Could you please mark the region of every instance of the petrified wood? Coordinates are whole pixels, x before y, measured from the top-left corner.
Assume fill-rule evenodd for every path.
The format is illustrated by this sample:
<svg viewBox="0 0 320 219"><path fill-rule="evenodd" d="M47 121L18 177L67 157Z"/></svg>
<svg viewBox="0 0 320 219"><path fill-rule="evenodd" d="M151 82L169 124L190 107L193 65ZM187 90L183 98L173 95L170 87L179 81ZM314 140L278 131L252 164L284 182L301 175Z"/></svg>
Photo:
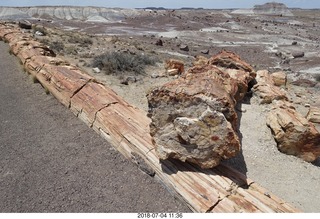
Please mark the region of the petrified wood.
<svg viewBox="0 0 320 219"><path fill-rule="evenodd" d="M148 116L153 120L150 126L151 136L153 137L159 157L163 160L172 158L197 164L202 168L211 168L217 166L222 159L227 159L236 155L240 149L240 143L237 134L237 114L235 110L235 106L246 94L249 82L254 79L255 74L252 68L241 60L237 55L224 51L209 60L209 63L203 66L198 65L188 70L181 78L154 89L147 94L149 107L149 111Z"/></svg>

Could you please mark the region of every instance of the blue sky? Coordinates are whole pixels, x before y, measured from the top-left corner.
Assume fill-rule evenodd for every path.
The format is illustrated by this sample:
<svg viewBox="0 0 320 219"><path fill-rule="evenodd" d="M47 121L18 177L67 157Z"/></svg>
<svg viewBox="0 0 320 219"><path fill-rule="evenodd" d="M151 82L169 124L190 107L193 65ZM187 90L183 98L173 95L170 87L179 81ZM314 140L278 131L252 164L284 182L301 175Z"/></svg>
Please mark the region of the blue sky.
<svg viewBox="0 0 320 219"><path fill-rule="evenodd" d="M49 5L62 5L85 6L117 7L130 8L154 6L157 7L175 8L188 7L219 8L250 8L256 4L262 4L273 0L206 0L0 0L0 6L26 6ZM284 3L289 7L312 8L320 8L320 0L278 0L276 1Z"/></svg>

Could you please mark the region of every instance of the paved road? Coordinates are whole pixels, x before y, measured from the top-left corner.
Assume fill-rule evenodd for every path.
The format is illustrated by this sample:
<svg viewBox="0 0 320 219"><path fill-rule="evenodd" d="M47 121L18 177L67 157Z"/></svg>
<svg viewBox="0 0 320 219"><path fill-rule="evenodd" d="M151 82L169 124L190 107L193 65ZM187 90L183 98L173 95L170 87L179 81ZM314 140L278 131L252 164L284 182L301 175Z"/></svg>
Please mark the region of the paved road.
<svg viewBox="0 0 320 219"><path fill-rule="evenodd" d="M8 54L8 46L0 41L0 212L147 212L189 212L188 208L177 201L153 178L143 173L133 164L125 159L97 134L90 129L50 95L46 95L41 85L32 83L30 77L23 73L15 57Z"/></svg>

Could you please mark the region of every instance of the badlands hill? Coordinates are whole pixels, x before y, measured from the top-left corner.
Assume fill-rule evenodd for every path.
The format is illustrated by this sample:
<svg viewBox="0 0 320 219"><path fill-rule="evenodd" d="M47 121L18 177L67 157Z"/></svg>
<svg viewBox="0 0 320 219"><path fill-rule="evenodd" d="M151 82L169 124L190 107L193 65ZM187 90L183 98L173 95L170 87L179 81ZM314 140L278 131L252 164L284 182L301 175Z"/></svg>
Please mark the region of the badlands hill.
<svg viewBox="0 0 320 219"><path fill-rule="evenodd" d="M123 20L128 17L133 17L141 14L144 9L126 9L114 8L92 7L61 6L43 6L41 7L0 7L0 20L4 20L33 19L37 19L54 20L58 19L63 20L73 20L77 21L98 22L102 22L106 23L111 22L119 22ZM272 2L261 5L255 5L254 8L248 9L243 9L233 10L235 14L280 15L285 16L293 16L292 12L288 9L286 5L281 3ZM151 10L150 8L145 10ZM165 9L163 8L157 8L160 9Z"/></svg>
<svg viewBox="0 0 320 219"><path fill-rule="evenodd" d="M292 12L288 9L286 5L282 3L270 2L271 3L266 3L262 5L255 5L253 10L255 14L273 15L291 16L293 16Z"/></svg>
<svg viewBox="0 0 320 219"><path fill-rule="evenodd" d="M0 19L36 19L44 19L53 20L57 19L66 20L77 20L93 22L116 22L120 21L129 16L133 16L139 12L134 9L126 9L110 8L88 7L61 6L57 7L48 7L44 6L45 7L0 7Z"/></svg>

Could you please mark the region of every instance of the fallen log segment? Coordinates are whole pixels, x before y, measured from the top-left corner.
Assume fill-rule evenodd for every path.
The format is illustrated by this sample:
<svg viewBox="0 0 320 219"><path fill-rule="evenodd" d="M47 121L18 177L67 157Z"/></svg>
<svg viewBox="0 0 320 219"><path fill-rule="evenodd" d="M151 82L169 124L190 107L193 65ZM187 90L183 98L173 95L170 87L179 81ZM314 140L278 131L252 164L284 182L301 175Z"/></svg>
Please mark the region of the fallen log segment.
<svg viewBox="0 0 320 219"><path fill-rule="evenodd" d="M150 91L147 95L149 108L148 115L151 119L151 135L154 140L158 156L164 160L170 158L178 159L184 162L190 162L200 166L202 168L211 168L219 165L221 160L233 157L240 151L240 142L237 134L238 126L237 114L235 108L238 101L241 101L247 92L248 84L255 78L255 73L251 66L241 60L239 56L231 52L223 51L212 58L204 65L198 65L190 69L181 77L173 81L167 83Z"/></svg>
<svg viewBox="0 0 320 219"><path fill-rule="evenodd" d="M36 55L32 56L23 62L27 71L38 78L40 82L48 89L65 105L71 108L74 113L105 138L118 150L126 157L141 166L147 166L155 171L156 175L172 193L186 203L194 212L300 212L298 210L264 189L240 173L228 167L221 165L212 169L203 170L198 167L175 160L166 160L161 162L155 152L149 128L150 120L143 111L128 104L112 90L98 83L79 69L63 64L57 66L55 63L61 63L61 60L52 57L48 58L41 57L36 51ZM0 25L0 33L4 26Z"/></svg>
<svg viewBox="0 0 320 219"><path fill-rule="evenodd" d="M275 139L278 144L278 149L282 152L287 154L296 156L308 162L312 162L316 160L320 155L320 134L317 130L314 125L296 111L294 107L290 106L290 103L281 101L279 101L274 104L273 109L269 113L267 117L267 124L271 129Z"/></svg>
<svg viewBox="0 0 320 219"><path fill-rule="evenodd" d="M261 71L257 71L257 76L256 78L257 84L253 86L254 95L258 97L259 99L260 104L269 104L273 102L271 101L278 100L283 100L287 101L288 99L286 92L275 84L277 84L267 70L259 70Z"/></svg>
<svg viewBox="0 0 320 219"><path fill-rule="evenodd" d="M296 110L289 102L287 96L287 92L279 87L277 86L284 86L286 83L286 76L284 72L278 72L271 74L266 70L257 71L257 85L254 86L255 95L259 97L261 104L268 104L272 103L271 108L267 116L267 124L271 130L272 133L277 144L278 149L283 153L296 156L307 162L314 162L320 155L320 134L311 121L309 123L310 116L316 114L316 112L312 113L310 109L307 119L300 114Z"/></svg>

